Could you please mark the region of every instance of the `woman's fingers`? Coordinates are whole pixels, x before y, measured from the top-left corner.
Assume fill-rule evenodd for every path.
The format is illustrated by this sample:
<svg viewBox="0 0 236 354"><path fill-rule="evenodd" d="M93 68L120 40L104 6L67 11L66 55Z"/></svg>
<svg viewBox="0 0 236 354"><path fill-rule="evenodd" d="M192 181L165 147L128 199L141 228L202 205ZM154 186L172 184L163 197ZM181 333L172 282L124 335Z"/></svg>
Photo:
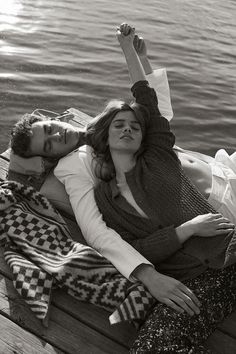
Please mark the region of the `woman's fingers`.
<svg viewBox="0 0 236 354"><path fill-rule="evenodd" d="M120 33L124 35L125 36L126 36L132 33L135 33L135 28L126 23L122 23L119 27L116 27L119 29Z"/></svg>
<svg viewBox="0 0 236 354"><path fill-rule="evenodd" d="M218 228L221 229L234 229L235 225L234 224L229 222L229 223L224 222L220 222L218 225Z"/></svg>
<svg viewBox="0 0 236 354"><path fill-rule="evenodd" d="M234 228L230 229L218 229L214 232L214 236L219 235L225 235L234 230Z"/></svg>

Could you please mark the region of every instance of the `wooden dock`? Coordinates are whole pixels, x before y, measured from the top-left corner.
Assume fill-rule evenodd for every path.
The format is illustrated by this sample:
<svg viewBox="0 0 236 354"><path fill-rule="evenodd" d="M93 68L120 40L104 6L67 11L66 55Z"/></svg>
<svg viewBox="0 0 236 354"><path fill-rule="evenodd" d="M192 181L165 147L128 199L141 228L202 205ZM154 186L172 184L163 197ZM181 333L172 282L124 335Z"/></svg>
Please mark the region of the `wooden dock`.
<svg viewBox="0 0 236 354"><path fill-rule="evenodd" d="M102 354L106 353L111 354L128 354L128 350L137 333L133 327L128 324L124 324L117 326L110 326L108 318L109 313L93 305L81 302L66 294L60 290L54 290L52 300L49 322L48 328L43 326L20 297L15 290L12 283L12 276L10 270L5 262L3 255L3 251L0 247L0 354ZM207 342L207 346L216 354L236 354L236 312L235 310L210 337ZM6 178L9 160L7 155L0 155L0 182ZM77 227L75 221L70 217L64 216L72 233L77 232Z"/></svg>

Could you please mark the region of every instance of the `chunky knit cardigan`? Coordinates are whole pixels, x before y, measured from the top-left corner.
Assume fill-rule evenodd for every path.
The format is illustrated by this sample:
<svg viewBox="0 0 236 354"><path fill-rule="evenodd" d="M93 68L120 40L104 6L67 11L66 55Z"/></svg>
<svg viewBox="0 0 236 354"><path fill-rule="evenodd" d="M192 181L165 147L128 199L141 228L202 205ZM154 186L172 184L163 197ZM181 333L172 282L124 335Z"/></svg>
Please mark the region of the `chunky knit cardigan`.
<svg viewBox="0 0 236 354"><path fill-rule="evenodd" d="M145 148L143 153L138 159L134 168L126 174L126 180L137 204L146 214L147 218L140 216L137 211L133 208L119 192L115 179L108 182L103 181L95 188L95 195L96 201L107 225L117 231L124 239L130 243L142 254L155 265L158 270L180 280L185 280L199 275L209 267L214 268L222 268L234 263L236 259L236 232L232 230L229 234L210 237L192 237L182 244L178 241L175 228L185 222L199 215L211 212L216 212L213 208L191 182L185 174L180 163L173 149L175 138L169 127L169 122L160 115L157 104L157 98L154 90L149 87L147 81L139 81L131 88L136 102L146 106L150 113L144 143Z"/></svg>

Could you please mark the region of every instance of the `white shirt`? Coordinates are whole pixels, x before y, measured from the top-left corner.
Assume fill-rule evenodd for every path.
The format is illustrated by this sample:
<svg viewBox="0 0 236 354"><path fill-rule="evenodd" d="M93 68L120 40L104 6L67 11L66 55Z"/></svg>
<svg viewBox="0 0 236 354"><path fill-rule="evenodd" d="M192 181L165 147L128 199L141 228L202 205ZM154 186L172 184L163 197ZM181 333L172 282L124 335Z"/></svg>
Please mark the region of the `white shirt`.
<svg viewBox="0 0 236 354"><path fill-rule="evenodd" d="M92 162L91 148L87 146L83 146L60 160L54 172L55 176L64 184L67 193L78 224L88 245L94 248L112 263L122 275L132 280L130 276L137 266L144 263L151 264L129 244L121 238L119 234L107 227L97 206L94 196L94 187L98 181L94 173L92 166ZM167 77L165 69L159 69L147 76L147 80L150 82L150 86L156 90L158 98L158 105L161 112L169 121L173 115L171 104L169 88Z"/></svg>

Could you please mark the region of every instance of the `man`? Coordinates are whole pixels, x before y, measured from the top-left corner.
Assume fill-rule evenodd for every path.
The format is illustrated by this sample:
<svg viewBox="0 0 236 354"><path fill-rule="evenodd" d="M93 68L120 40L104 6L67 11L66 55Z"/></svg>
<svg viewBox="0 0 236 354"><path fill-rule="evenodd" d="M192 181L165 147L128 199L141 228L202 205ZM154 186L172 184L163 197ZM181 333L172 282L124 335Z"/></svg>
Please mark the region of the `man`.
<svg viewBox="0 0 236 354"><path fill-rule="evenodd" d="M31 122L32 126L27 129L27 118L25 123L27 134L21 134L27 138L21 152L17 146L17 129L13 130L12 147L15 152L24 156L32 156L37 155L56 158L62 157L72 151L67 157L61 159L54 173L65 186L77 221L88 244L93 247L113 263L116 268L126 277L134 276L140 280L158 300L165 303L180 312L184 310L190 314L199 313L199 302L191 291L181 283L158 273L154 269L146 259L140 255L113 230L106 227L95 203L93 193L93 187L97 182L94 172L94 162L91 149L87 146L73 152L78 146L83 144L83 131L63 122L44 120L37 122ZM210 195L212 184L212 167L209 165L216 162L213 158L201 154L190 152L177 148L176 152L187 175L206 198ZM168 82L162 81L157 82L147 57L145 42L136 36L136 47L151 86L157 89L160 110L165 117L170 119L172 115L171 109L165 109L166 105L170 101L169 97ZM22 146L22 136L19 140Z"/></svg>

